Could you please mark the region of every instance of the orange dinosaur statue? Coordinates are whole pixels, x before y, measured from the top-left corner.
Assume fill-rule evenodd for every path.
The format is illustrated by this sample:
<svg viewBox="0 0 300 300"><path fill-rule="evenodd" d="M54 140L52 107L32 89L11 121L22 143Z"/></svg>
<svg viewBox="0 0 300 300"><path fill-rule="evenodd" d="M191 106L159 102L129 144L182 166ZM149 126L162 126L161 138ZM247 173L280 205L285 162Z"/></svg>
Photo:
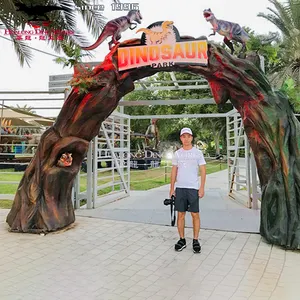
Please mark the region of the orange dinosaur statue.
<svg viewBox="0 0 300 300"><path fill-rule="evenodd" d="M160 44L167 38L170 33L170 29L171 31L173 27L173 21L164 21L161 26L162 30L161 32L154 31L148 28L142 28L138 30L137 31L136 33L140 32L144 32L147 36L148 34L151 44Z"/></svg>

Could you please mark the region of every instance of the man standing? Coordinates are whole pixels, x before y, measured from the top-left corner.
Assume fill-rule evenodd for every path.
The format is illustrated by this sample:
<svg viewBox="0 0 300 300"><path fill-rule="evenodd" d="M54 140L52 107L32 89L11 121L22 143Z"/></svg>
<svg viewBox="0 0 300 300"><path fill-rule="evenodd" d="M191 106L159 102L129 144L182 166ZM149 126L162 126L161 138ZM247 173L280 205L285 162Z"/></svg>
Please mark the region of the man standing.
<svg viewBox="0 0 300 300"><path fill-rule="evenodd" d="M175 197L175 209L178 213L177 226L180 239L175 245L175 250L180 251L186 248L186 243L184 231L185 225L185 213L190 210L193 222L193 241L192 246L195 253L201 253L201 247L198 240L200 228L199 199L203 197L206 177L206 163L202 151L199 150L192 145L193 138L193 134L190 128L183 128L180 133L180 139L182 143L182 147L174 153L172 161L171 181L170 192L170 198L173 194ZM201 182L199 186L199 168L200 166ZM175 189L175 182L176 184L176 192Z"/></svg>

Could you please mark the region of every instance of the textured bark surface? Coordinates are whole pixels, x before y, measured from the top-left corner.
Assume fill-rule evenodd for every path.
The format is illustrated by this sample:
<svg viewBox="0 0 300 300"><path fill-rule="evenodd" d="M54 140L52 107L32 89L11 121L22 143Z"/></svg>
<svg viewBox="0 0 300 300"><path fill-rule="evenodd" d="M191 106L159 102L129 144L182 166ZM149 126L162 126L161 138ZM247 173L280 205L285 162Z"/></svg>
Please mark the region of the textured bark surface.
<svg viewBox="0 0 300 300"><path fill-rule="evenodd" d="M122 46L140 44L140 39L133 39L120 44L114 47L101 65L94 70L94 75L103 83L93 87L86 95L80 95L77 88L73 89L65 104L54 126L43 137L36 156L25 173L16 196L13 207L7 219L12 229L23 232L44 230L48 231L57 229L72 223L74 219L70 196L71 186L87 148L88 142L97 134L102 121L115 109L120 98L134 89L133 81L150 76L159 71L168 71L189 72L205 76L209 82L214 97L217 104L223 104L229 99L241 115L249 142L255 156L262 188L261 234L271 243L294 249L299 248L300 242L300 223L298 211L300 204L300 124L293 114L288 101L283 95L273 91L266 77L248 59L240 59L229 54L224 49L209 43L208 55L209 61L208 67L194 66L174 66L157 69L147 67L121 72L117 72L117 48ZM52 164L63 152L62 144L71 149L74 157L72 168L57 168Z"/></svg>
<svg viewBox="0 0 300 300"><path fill-rule="evenodd" d="M73 183L88 149L89 142L98 134L102 121L106 119L117 106L121 97L133 90L134 86L132 80L116 78L118 74L111 62L111 58L108 54L106 61L94 71L94 75L98 80L98 85L94 87L86 94L79 93L78 88L74 88L67 99L54 125L42 135L38 148L34 157L27 168L19 185L12 208L7 217L7 221L12 231L36 233L54 231L66 227L75 221L75 217L71 199L71 192ZM59 159L63 153L71 153L73 158L72 165L67 167L56 165Z"/></svg>

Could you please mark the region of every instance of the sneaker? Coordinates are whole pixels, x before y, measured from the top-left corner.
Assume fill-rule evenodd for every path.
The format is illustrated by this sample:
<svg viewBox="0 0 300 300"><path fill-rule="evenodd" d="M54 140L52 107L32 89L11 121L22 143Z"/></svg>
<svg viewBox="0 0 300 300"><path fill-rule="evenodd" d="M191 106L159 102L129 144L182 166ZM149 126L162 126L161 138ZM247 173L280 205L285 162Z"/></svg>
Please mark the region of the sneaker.
<svg viewBox="0 0 300 300"><path fill-rule="evenodd" d="M194 253L200 253L201 251L201 247L199 241L197 239L193 239L193 243L192 244Z"/></svg>
<svg viewBox="0 0 300 300"><path fill-rule="evenodd" d="M182 251L185 247L186 249L186 240L184 239L180 239L175 245L175 251Z"/></svg>

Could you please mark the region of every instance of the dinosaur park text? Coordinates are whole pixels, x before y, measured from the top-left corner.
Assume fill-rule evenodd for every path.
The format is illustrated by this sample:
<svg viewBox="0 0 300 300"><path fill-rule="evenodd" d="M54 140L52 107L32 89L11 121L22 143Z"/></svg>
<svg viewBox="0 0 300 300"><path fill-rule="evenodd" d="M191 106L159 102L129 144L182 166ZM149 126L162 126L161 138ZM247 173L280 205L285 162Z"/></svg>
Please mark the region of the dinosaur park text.
<svg viewBox="0 0 300 300"><path fill-rule="evenodd" d="M189 41L179 42L172 44L153 45L126 47L122 47L118 48L118 67L119 71L146 66L150 66L153 68L161 68L174 65L175 64L188 64L207 65L208 56L207 55L207 40L197 40L195 41Z"/></svg>

